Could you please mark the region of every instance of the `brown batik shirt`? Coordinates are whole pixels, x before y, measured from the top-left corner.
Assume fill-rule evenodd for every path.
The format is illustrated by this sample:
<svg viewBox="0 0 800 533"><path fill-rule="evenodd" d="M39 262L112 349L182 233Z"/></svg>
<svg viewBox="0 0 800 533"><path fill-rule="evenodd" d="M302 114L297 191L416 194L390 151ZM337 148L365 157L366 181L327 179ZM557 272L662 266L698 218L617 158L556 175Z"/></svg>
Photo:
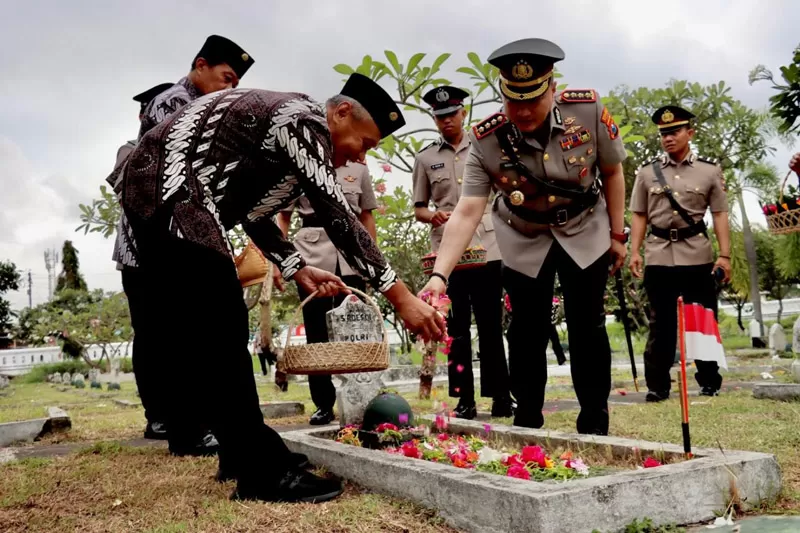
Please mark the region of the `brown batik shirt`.
<svg viewBox="0 0 800 533"><path fill-rule="evenodd" d="M233 257L226 232L239 223L253 241L280 269L284 278L289 279L306 264L292 243L287 242L271 217L301 195L306 196L332 241L350 264L380 291L386 291L394 285L397 277L347 203L332 163L332 148L324 106L299 93L283 93L260 90L235 89L210 94L195 100L146 134L129 157L107 180L113 184L120 175L118 191L126 214L136 225L163 219L163 231Z"/></svg>

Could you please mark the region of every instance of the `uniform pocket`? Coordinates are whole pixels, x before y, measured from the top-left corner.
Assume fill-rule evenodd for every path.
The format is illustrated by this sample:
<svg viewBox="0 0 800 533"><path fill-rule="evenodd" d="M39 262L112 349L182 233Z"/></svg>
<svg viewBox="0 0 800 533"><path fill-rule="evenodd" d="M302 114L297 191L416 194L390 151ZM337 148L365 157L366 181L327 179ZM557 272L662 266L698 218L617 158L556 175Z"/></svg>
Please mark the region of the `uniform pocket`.
<svg viewBox="0 0 800 533"><path fill-rule="evenodd" d="M437 171L432 171L429 175L429 179L431 186L432 200L437 205L442 205L446 202L450 194L455 194L455 184L452 173L444 169Z"/></svg>
<svg viewBox="0 0 800 533"><path fill-rule="evenodd" d="M682 196L688 207L699 210L704 210L707 205L707 197L706 190L701 187L694 187L687 185L682 190Z"/></svg>

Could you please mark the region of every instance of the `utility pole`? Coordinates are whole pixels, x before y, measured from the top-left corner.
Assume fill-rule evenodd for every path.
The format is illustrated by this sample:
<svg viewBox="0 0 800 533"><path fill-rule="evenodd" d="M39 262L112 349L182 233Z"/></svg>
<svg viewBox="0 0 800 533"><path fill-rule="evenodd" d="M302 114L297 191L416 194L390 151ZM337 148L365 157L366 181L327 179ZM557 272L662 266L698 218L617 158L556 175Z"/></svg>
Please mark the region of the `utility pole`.
<svg viewBox="0 0 800 533"><path fill-rule="evenodd" d="M28 290L29 308L32 308L32 274L30 269L29 268L28 277Z"/></svg>

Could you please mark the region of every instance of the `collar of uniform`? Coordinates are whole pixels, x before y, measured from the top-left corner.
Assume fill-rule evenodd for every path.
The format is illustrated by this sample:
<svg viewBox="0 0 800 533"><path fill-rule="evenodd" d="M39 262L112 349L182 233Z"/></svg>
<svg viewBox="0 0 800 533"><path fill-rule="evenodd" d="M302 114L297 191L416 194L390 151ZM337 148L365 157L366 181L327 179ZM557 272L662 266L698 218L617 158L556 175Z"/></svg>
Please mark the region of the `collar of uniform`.
<svg viewBox="0 0 800 533"><path fill-rule="evenodd" d="M552 137L552 131L559 128L562 132L566 129L563 122L562 112L554 100L553 106L551 110L550 117L551 135Z"/></svg>
<svg viewBox="0 0 800 533"><path fill-rule="evenodd" d="M197 87L190 81L188 77L182 77L176 84L183 86L187 91L189 95L192 99L196 99L203 95Z"/></svg>
<svg viewBox="0 0 800 533"><path fill-rule="evenodd" d="M461 141L457 147L451 145L443 138L445 137L440 137L438 143L438 149L440 152L442 148L446 146L453 150L456 154L457 153L468 147L470 143L469 136L465 133L462 137Z"/></svg>
<svg viewBox="0 0 800 533"><path fill-rule="evenodd" d="M661 164L662 168L670 164L675 166L679 166L680 164L685 163L692 166L697 157L695 153L690 150L686 156L681 162L677 162L671 159L669 155L665 153L661 159Z"/></svg>

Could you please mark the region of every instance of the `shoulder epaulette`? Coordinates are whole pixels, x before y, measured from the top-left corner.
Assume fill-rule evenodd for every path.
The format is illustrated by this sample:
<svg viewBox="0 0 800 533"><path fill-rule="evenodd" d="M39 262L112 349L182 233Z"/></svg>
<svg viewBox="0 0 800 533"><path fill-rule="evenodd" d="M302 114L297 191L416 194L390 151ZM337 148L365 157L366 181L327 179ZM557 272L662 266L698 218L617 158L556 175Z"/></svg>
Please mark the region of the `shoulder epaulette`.
<svg viewBox="0 0 800 533"><path fill-rule="evenodd" d="M597 94L595 90L589 89L568 89L560 92L560 101L568 103L591 103L597 101Z"/></svg>
<svg viewBox="0 0 800 533"><path fill-rule="evenodd" d="M702 156L697 156L696 160L704 162L709 164L716 165L720 162L716 159L710 158Z"/></svg>
<svg viewBox="0 0 800 533"><path fill-rule="evenodd" d="M659 162L661 161L661 157L658 157L643 163L637 170L637 172L649 166Z"/></svg>
<svg viewBox="0 0 800 533"><path fill-rule="evenodd" d="M499 127L509 121L503 113L497 113L490 116L473 126L473 131L477 139L479 140L485 137L494 131Z"/></svg>
<svg viewBox="0 0 800 533"><path fill-rule="evenodd" d="M421 149L420 149L418 153L420 153L430 148L439 144L439 141L433 141L427 145Z"/></svg>

